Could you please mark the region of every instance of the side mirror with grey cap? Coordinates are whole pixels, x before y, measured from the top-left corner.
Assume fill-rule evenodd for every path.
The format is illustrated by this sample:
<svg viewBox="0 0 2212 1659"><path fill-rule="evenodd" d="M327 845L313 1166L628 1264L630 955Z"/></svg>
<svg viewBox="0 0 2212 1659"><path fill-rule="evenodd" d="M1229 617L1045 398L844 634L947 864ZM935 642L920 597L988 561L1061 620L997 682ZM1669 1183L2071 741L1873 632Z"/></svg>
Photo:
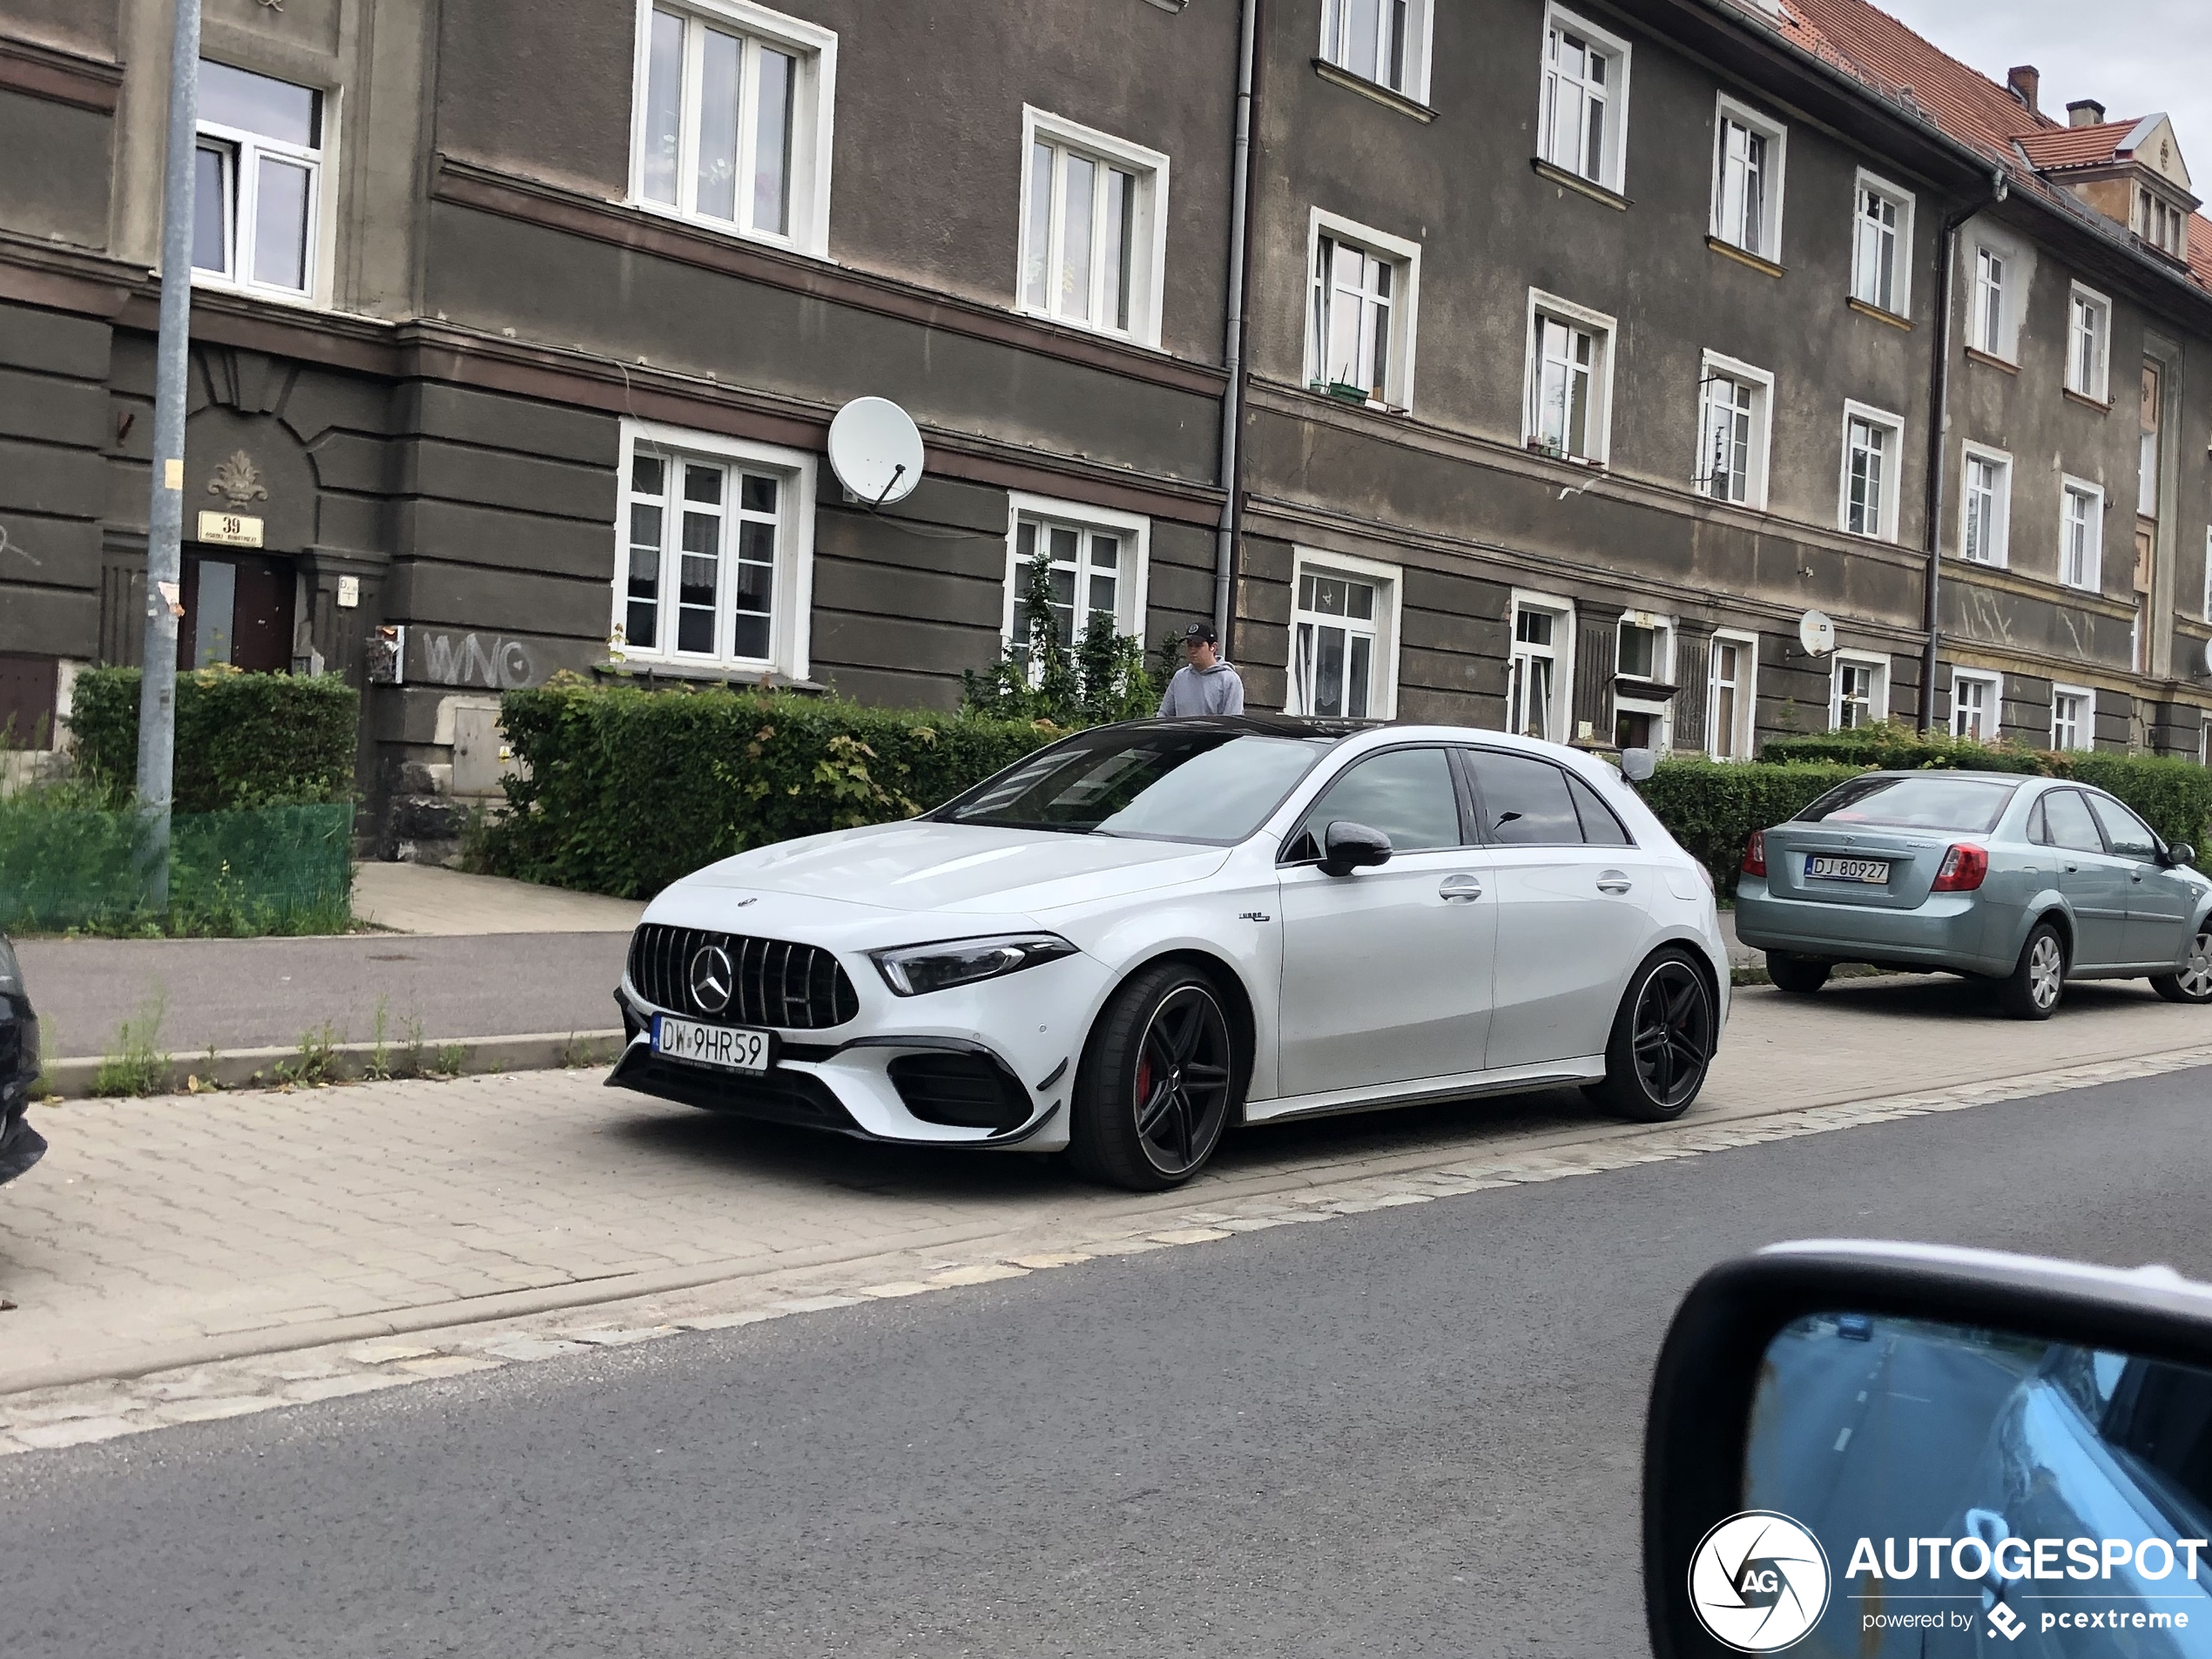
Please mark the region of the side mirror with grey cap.
<svg viewBox="0 0 2212 1659"><path fill-rule="evenodd" d="M2170 843L2166 849L2165 861L2169 867L2182 867L2194 865L2196 858L2196 850L2193 845L2184 842Z"/></svg>
<svg viewBox="0 0 2212 1659"><path fill-rule="evenodd" d="M1327 825L1324 838L1324 855L1319 867L1329 876L1346 876L1358 868L1386 864L1393 853L1389 838L1380 831L1351 820L1335 820Z"/></svg>
<svg viewBox="0 0 2212 1659"><path fill-rule="evenodd" d="M1818 1241L1777 1245L1709 1271L1679 1306L1656 1365L1646 1426L1643 1578L1651 1643L1657 1658L1785 1650L1808 1659L1908 1659L1942 1655L2128 1656L2173 1659L2212 1656L2212 1289L2157 1266L2125 1271L2040 1258L1890 1242Z"/></svg>
<svg viewBox="0 0 2212 1659"><path fill-rule="evenodd" d="M1630 748L1622 751L1620 759L1620 768L1623 778L1631 784L1640 784L1649 779L1656 772L1656 757L1655 752L1648 748Z"/></svg>

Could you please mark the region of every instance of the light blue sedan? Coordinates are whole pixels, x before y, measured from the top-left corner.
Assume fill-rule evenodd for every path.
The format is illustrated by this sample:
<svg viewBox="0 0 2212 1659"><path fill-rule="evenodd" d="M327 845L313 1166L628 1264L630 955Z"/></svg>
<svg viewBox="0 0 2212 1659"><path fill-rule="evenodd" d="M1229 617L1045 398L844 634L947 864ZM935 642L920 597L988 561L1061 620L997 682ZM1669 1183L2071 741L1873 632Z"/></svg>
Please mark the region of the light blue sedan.
<svg viewBox="0 0 2212 1659"><path fill-rule="evenodd" d="M2146 977L2168 1001L2212 1003L2212 880L2193 868L2194 848L2166 843L2128 807L2102 791L2064 780L2000 774L1924 771L1867 773L1831 790L1788 822L1752 835L1740 874L1735 921L1741 942L1764 951L1772 982L1787 993L1817 992L1838 961L1862 961L1906 971L1946 970L1995 981L2005 1012L2027 1020L2049 1017L2068 979Z"/></svg>

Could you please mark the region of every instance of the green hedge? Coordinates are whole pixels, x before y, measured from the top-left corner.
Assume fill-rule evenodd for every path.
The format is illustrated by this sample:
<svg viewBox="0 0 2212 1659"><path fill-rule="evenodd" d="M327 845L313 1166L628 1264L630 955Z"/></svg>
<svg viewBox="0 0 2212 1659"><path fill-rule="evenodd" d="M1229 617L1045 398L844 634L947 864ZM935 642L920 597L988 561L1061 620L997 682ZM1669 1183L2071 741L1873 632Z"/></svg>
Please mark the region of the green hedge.
<svg viewBox="0 0 2212 1659"><path fill-rule="evenodd" d="M1059 728L1025 721L866 707L841 699L721 687L648 691L556 676L547 686L505 693L501 720L522 773L505 783L509 810L485 827L477 844L485 869L536 881L629 897L650 896L689 871L742 850L811 833L907 817L942 801L1062 733Z"/></svg>
<svg viewBox="0 0 2212 1659"><path fill-rule="evenodd" d="M229 812L280 805L349 802L354 795L360 695L341 679L211 668L178 675L172 809L179 813ZM75 681L70 719L83 774L117 810L129 804L136 786L141 676L136 668L96 668L81 672Z"/></svg>
<svg viewBox="0 0 2212 1659"><path fill-rule="evenodd" d="M1886 722L1845 731L1770 738L1761 747L1760 759L1766 762L1838 764L1893 770L1932 768L2052 774L2067 758L2004 741L1991 743L1941 733L1924 734L1911 727Z"/></svg>
<svg viewBox="0 0 2212 1659"><path fill-rule="evenodd" d="M1643 799L1683 846L1708 867L1723 894L1732 894L1744 847L1753 832L1786 820L1830 787L1859 774L1865 768L1856 765L1797 762L1784 764L1729 762L1685 757L1663 759L1641 791Z"/></svg>

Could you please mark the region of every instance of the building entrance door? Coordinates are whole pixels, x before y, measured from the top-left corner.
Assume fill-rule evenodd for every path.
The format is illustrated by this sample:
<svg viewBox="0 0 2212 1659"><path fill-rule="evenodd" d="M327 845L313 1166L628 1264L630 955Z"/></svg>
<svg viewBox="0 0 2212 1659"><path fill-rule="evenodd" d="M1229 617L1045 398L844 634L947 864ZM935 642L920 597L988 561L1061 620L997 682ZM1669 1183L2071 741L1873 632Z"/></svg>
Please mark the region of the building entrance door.
<svg viewBox="0 0 2212 1659"><path fill-rule="evenodd" d="M280 671L290 669L293 655L296 578L289 559L257 555L186 549L182 595L185 611L179 628L179 668L190 670L224 663L246 671Z"/></svg>

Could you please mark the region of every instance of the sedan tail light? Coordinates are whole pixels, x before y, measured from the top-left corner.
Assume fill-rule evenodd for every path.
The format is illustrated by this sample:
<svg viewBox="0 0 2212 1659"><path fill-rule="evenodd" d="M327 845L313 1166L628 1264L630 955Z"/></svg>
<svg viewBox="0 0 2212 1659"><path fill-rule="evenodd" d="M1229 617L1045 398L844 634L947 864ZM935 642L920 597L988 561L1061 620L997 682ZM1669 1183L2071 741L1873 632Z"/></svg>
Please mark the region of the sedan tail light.
<svg viewBox="0 0 2212 1659"><path fill-rule="evenodd" d="M1932 887L1933 892L1965 892L1977 890L1982 884L1988 872L1988 854L1983 847L1969 844L1957 844L1949 848Z"/></svg>
<svg viewBox="0 0 2212 1659"><path fill-rule="evenodd" d="M1764 831L1755 831L1750 839L1741 867L1741 873L1763 877L1768 874L1764 851Z"/></svg>

